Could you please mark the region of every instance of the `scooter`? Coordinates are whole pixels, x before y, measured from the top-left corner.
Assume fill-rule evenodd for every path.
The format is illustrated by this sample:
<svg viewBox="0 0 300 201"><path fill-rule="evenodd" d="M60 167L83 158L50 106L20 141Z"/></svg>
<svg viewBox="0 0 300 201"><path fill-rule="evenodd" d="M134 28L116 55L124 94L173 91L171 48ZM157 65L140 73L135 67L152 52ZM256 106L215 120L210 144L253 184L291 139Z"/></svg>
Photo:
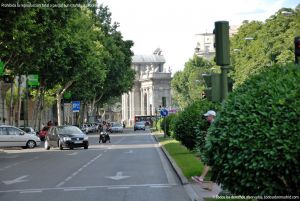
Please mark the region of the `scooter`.
<svg viewBox="0 0 300 201"><path fill-rule="evenodd" d="M100 142L105 143L106 143L108 140L110 144L110 137L108 133L106 132L102 132L104 131L100 132L99 139L99 143L102 143Z"/></svg>

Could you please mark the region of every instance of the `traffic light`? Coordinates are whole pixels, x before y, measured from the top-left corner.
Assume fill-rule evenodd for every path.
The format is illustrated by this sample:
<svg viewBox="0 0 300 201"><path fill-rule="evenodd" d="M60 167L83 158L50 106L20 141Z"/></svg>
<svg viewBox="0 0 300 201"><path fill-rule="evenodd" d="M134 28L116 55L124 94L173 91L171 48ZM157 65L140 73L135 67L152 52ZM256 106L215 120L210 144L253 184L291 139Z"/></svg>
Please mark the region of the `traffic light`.
<svg viewBox="0 0 300 201"><path fill-rule="evenodd" d="M215 27L214 31L215 37L216 58L216 64L222 66L226 66L230 64L230 60L229 39L229 22L227 21L219 21L215 22Z"/></svg>
<svg viewBox="0 0 300 201"><path fill-rule="evenodd" d="M300 37L295 37L294 41L295 47L295 56L300 56Z"/></svg>
<svg viewBox="0 0 300 201"><path fill-rule="evenodd" d="M205 97L209 100L214 101L212 102L217 102L221 101L221 75L219 74L202 74L203 77L205 81L207 87L208 88L204 89Z"/></svg>
<svg viewBox="0 0 300 201"><path fill-rule="evenodd" d="M295 63L298 64L299 64L299 58L298 58L300 55L300 37L295 37L294 41L295 47L294 54L295 52Z"/></svg>

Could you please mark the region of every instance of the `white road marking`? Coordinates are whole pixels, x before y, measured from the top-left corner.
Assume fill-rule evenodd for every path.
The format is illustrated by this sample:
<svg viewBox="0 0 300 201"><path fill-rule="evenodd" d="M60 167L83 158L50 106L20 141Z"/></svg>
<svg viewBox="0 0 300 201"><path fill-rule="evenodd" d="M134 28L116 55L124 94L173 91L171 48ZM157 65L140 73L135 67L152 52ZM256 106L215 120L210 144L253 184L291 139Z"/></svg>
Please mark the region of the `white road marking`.
<svg viewBox="0 0 300 201"><path fill-rule="evenodd" d="M26 191L20 191L21 194L30 193L40 193L43 191L41 190L28 190Z"/></svg>
<svg viewBox="0 0 300 201"><path fill-rule="evenodd" d="M73 156L78 155L78 152L74 152L70 154L68 154L66 155Z"/></svg>
<svg viewBox="0 0 300 201"><path fill-rule="evenodd" d="M135 184L131 185L112 185L94 186L90 186L72 187L61 187L49 188L31 189L19 189L3 190L1 191L0 189L0 193L13 193L20 192L18 193L25 192L38 192L58 190L67 191L69 191L65 189L81 190L98 189L104 188L108 189L109 188L113 189L122 188L154 188L152 187L158 188L162 188L178 186L177 184L172 185L170 184Z"/></svg>
<svg viewBox="0 0 300 201"><path fill-rule="evenodd" d="M2 181L4 184L9 185L17 183L25 182L29 180L24 179L29 176L27 175L23 175L25 176L22 176L12 180Z"/></svg>
<svg viewBox="0 0 300 201"><path fill-rule="evenodd" d="M63 181L56 185L56 187L60 187L66 183L67 181L71 180L71 179L82 171L91 164L103 155L101 154L99 154L99 155L90 160L87 164L83 165L83 166L73 173Z"/></svg>
<svg viewBox="0 0 300 201"><path fill-rule="evenodd" d="M119 180L128 178L131 176L123 176L123 172L117 172L115 176L105 177L107 178L115 180Z"/></svg>
<svg viewBox="0 0 300 201"><path fill-rule="evenodd" d="M85 191L86 189L87 188L82 188L78 187L80 188L68 188L62 189L65 191Z"/></svg>
<svg viewBox="0 0 300 201"><path fill-rule="evenodd" d="M129 189L131 187L127 187L123 186L125 187L109 187L106 189Z"/></svg>

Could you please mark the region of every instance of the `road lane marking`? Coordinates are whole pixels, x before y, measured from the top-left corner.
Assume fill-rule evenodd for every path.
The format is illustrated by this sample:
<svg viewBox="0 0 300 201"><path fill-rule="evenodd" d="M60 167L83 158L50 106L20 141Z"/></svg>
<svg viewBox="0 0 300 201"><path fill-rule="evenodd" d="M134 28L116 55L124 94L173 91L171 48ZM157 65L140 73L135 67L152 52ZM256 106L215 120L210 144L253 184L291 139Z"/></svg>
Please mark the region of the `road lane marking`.
<svg viewBox="0 0 300 201"><path fill-rule="evenodd" d="M73 156L78 155L78 152L74 152L70 154L68 154L66 155Z"/></svg>
<svg viewBox="0 0 300 201"><path fill-rule="evenodd" d="M125 187L109 187L106 189L129 189L131 187L127 187L123 186Z"/></svg>
<svg viewBox="0 0 300 201"><path fill-rule="evenodd" d="M56 187L60 187L66 183L67 181L71 180L71 179L82 171L91 164L103 155L101 154L99 154L99 155L90 160L89 162L78 169L78 170L71 174L71 176L69 176L63 181L56 185Z"/></svg>
<svg viewBox="0 0 300 201"><path fill-rule="evenodd" d="M135 184L129 185L131 184L127 185L110 185L90 186L72 187L59 187L49 188L31 189L18 189L4 190L0 190L0 193L13 193L20 192L18 193L25 192L37 192L52 191L56 190L61 191L67 191L64 189L72 189L68 191L75 190L84 190L101 189L105 189L112 188L110 189L125 188L162 188L179 186L176 184Z"/></svg>
<svg viewBox="0 0 300 201"><path fill-rule="evenodd" d="M2 181L4 184L9 185L17 183L26 182L29 180L25 179L25 178L29 176L27 175L23 175L25 176L21 176L17 178L12 180Z"/></svg>
<svg viewBox="0 0 300 201"><path fill-rule="evenodd" d="M19 193L23 194L30 193L40 193L43 191L41 190L29 190L25 191L20 191Z"/></svg>
<svg viewBox="0 0 300 201"><path fill-rule="evenodd" d="M88 189L84 188L78 187L80 188L65 188L62 190L67 191L84 191Z"/></svg>

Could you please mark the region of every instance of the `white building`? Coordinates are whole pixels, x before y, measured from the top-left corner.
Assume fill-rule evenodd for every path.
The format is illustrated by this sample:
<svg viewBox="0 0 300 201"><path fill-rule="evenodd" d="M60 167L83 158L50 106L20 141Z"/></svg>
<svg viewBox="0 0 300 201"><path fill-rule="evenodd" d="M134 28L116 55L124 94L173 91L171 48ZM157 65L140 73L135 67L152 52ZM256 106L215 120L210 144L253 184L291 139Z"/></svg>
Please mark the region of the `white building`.
<svg viewBox="0 0 300 201"><path fill-rule="evenodd" d="M196 34L196 43L195 54L199 56L199 57L203 57L205 59L209 60L213 59L213 58L215 54L214 41L215 43L214 34L212 33L204 33L200 34Z"/></svg>
<svg viewBox="0 0 300 201"><path fill-rule="evenodd" d="M214 58L215 54L215 49L214 45L215 41L215 37L213 33L203 33L199 34L196 34L196 43L195 54L199 56L199 57L203 57L204 59L211 60ZM229 37L231 37L237 33L239 28L239 25L231 25L229 31Z"/></svg>
<svg viewBox="0 0 300 201"><path fill-rule="evenodd" d="M164 63L165 63L165 59L163 55L161 55L161 50L157 49L152 55L134 55L132 59L132 68L136 71L135 82L134 86L131 91L126 94L122 94L122 119L126 124L130 126L134 124L134 119L135 115L142 115L155 116L158 111L159 106L171 106L171 72L165 68Z"/></svg>

